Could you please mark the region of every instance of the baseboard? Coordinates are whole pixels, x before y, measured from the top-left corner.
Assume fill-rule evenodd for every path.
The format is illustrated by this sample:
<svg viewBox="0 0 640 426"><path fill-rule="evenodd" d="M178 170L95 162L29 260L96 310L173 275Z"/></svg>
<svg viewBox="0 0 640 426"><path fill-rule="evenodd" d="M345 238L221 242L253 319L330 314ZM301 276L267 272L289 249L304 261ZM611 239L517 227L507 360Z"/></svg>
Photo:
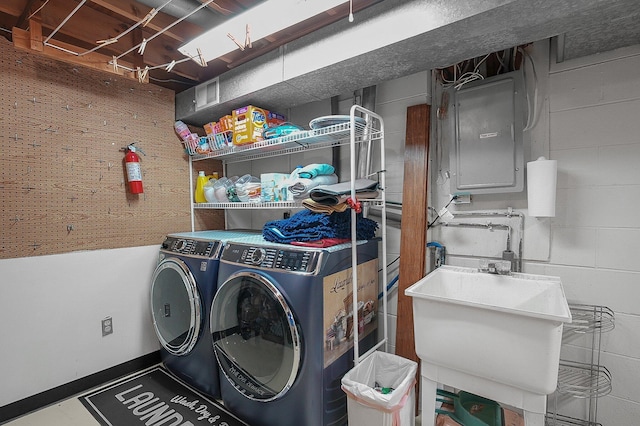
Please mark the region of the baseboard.
<svg viewBox="0 0 640 426"><path fill-rule="evenodd" d="M68 398L105 383L154 365L161 361L159 350L135 359L57 387L9 404L0 408L0 425L15 418L19 417L43 407Z"/></svg>

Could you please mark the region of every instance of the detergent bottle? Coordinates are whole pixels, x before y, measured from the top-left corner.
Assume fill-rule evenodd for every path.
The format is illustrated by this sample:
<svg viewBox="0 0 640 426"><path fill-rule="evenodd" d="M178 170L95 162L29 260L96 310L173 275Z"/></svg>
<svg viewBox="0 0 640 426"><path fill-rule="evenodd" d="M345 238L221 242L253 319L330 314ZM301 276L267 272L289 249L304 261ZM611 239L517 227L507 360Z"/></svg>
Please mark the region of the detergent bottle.
<svg viewBox="0 0 640 426"><path fill-rule="evenodd" d="M210 177L205 175L205 171L200 171L197 178L195 191L194 198L196 203L203 203L207 202L204 193L204 185L209 181Z"/></svg>

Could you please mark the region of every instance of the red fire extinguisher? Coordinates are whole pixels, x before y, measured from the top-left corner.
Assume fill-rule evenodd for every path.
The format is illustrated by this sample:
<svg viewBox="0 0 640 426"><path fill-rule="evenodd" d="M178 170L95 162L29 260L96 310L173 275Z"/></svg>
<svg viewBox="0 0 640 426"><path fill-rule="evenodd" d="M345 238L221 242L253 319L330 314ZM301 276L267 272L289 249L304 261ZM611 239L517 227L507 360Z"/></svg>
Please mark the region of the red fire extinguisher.
<svg viewBox="0 0 640 426"><path fill-rule="evenodd" d="M136 151L141 152L144 156L144 152L131 144L123 148L124 152L126 153L124 158L130 192L133 194L138 194L143 193L142 175L140 165L140 158Z"/></svg>

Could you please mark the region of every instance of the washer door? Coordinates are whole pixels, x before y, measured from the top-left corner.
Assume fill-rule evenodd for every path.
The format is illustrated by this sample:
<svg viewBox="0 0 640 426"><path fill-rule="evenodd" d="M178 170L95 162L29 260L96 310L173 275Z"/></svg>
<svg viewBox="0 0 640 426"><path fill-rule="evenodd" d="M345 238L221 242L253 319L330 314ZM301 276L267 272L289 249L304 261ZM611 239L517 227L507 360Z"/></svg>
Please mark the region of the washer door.
<svg viewBox="0 0 640 426"><path fill-rule="evenodd" d="M215 295L211 311L211 328L214 350L222 371L233 386L249 399L266 402L279 398L289 390L297 376L301 360L301 342L297 325L292 312L278 289L265 276L252 272L240 272L233 275L222 284Z"/></svg>
<svg viewBox="0 0 640 426"><path fill-rule="evenodd" d="M171 355L183 355L188 353L192 350L196 343L200 332L202 319L202 308L199 294L194 277L186 265L182 260L174 258L166 258L159 263L154 272L152 280L151 297L151 308L155 330L161 344Z"/></svg>

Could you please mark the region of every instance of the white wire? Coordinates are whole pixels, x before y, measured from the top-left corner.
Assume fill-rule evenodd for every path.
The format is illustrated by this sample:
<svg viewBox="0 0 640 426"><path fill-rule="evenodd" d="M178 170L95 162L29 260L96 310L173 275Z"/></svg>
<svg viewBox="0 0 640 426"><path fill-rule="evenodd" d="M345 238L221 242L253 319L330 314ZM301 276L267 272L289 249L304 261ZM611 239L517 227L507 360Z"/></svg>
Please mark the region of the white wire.
<svg viewBox="0 0 640 426"><path fill-rule="evenodd" d="M208 0L203 3L195 9L183 17L175 21L171 24L149 37L146 41L149 42L162 34L171 28L189 17L210 4L215 0ZM120 59L129 53L139 48L142 43L132 47L132 48L116 57L116 59Z"/></svg>
<svg viewBox="0 0 640 426"><path fill-rule="evenodd" d="M455 84L455 88L458 90L464 86L466 84L473 81L485 79L483 75L479 73L474 71L475 72L469 72L462 75L458 80L457 84Z"/></svg>
<svg viewBox="0 0 640 426"><path fill-rule="evenodd" d="M491 54L492 53L489 53L481 60L480 61L474 68L474 72L478 72L478 70L480 66Z"/></svg>
<svg viewBox="0 0 640 426"><path fill-rule="evenodd" d="M527 123L523 131L528 131L532 129L537 124L538 116L538 79L534 61L528 53L523 48L517 48L522 52L523 56L531 65L534 81L534 92L533 107L530 103L529 92L530 91L526 90L528 107L529 107ZM529 123L529 120L531 116L531 111L533 111L533 117ZM523 72L526 65L523 62ZM526 77L525 79L525 85L526 83Z"/></svg>
<svg viewBox="0 0 640 426"><path fill-rule="evenodd" d="M117 41L121 38L127 34L132 31L146 21L147 17L146 15L142 20L139 21L117 36L112 39ZM105 43L94 47L94 48L78 54L78 56L83 56L89 53L96 51L101 48L107 45L109 45ZM157 12L156 13L160 11L174 0L169 0L154 11Z"/></svg>
<svg viewBox="0 0 640 426"><path fill-rule="evenodd" d="M34 16L41 10L45 7L50 0L46 0L44 4L43 4L26 19L29 20Z"/></svg>
<svg viewBox="0 0 640 426"><path fill-rule="evenodd" d="M73 15L85 4L86 0L82 0L74 9L52 32L42 43L46 45L48 42Z"/></svg>
<svg viewBox="0 0 640 426"><path fill-rule="evenodd" d="M474 67L474 70L470 72L466 72L458 76L458 72L462 73L462 69L459 62L453 66L453 80L447 80L444 76L442 69L440 73L444 88L454 87L458 90L466 84L473 81L478 80L484 79L484 76L477 71L482 64L491 54L491 52L482 58Z"/></svg>

